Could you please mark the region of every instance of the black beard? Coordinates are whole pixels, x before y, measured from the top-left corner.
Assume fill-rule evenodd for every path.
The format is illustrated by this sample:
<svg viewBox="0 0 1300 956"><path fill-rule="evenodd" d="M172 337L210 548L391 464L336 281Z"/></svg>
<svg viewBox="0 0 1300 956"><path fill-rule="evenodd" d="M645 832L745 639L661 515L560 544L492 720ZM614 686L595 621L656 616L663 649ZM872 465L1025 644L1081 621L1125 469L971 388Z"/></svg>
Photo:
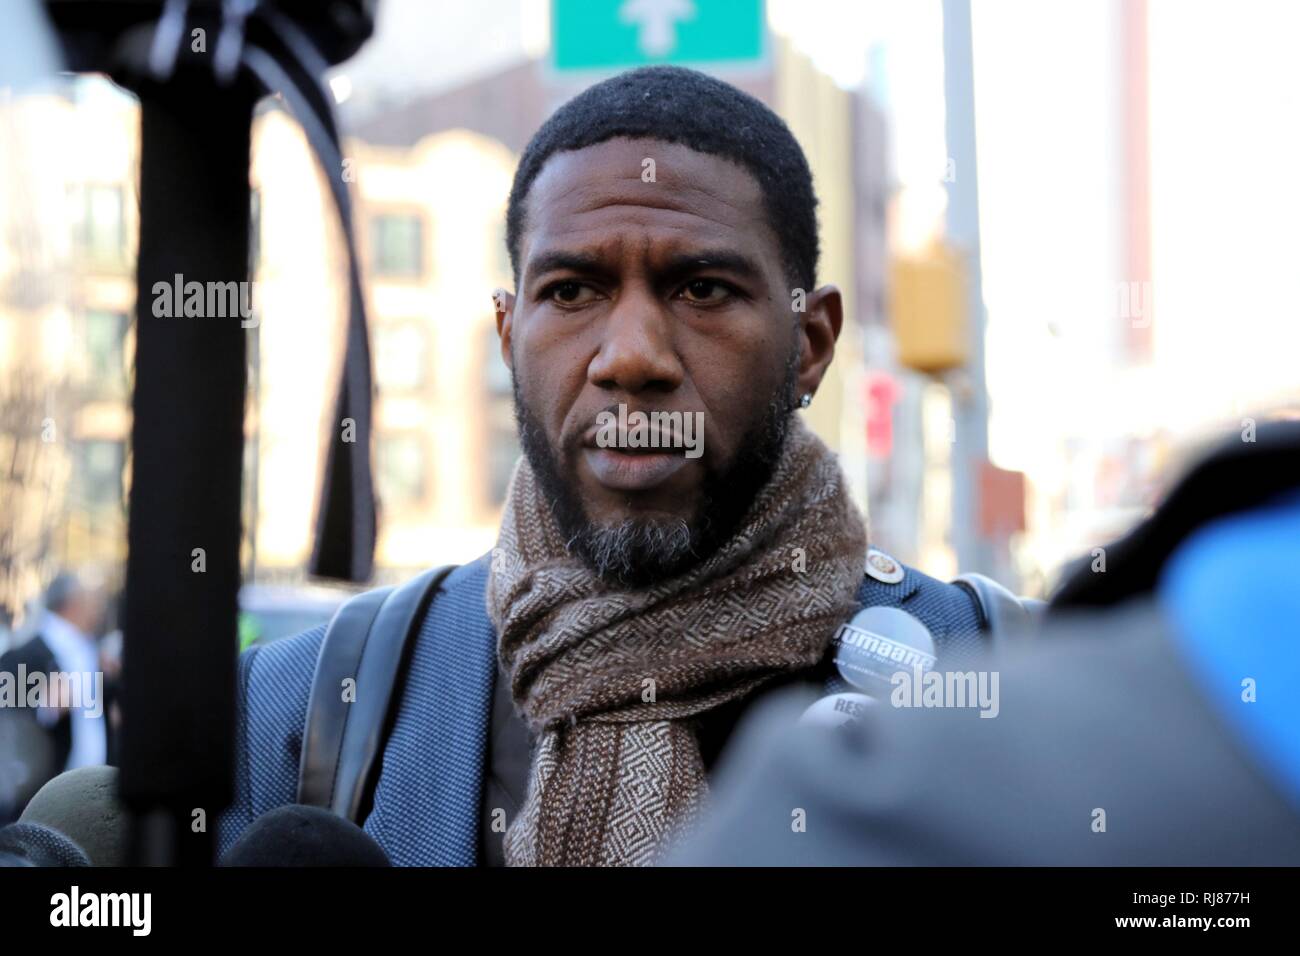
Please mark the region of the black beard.
<svg viewBox="0 0 1300 956"><path fill-rule="evenodd" d="M515 415L522 447L544 494L551 503L553 515L569 550L606 583L620 587L642 587L677 576L710 557L738 529L759 491L768 482L783 450L793 406L793 393L798 355L796 350L787 362L784 379L765 404L762 417L746 432L734 462L722 473L706 465L699 505L691 520L628 518L613 526L592 523L576 491L576 484L563 477L557 456L537 418L532 414L513 376Z"/></svg>

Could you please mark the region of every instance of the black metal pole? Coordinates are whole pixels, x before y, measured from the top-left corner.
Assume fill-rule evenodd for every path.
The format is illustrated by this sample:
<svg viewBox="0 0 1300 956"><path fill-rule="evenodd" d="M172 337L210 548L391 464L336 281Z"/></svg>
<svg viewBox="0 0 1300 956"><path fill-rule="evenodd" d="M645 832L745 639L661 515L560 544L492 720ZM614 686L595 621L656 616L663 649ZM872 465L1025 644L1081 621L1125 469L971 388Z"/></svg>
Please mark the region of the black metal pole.
<svg viewBox="0 0 1300 956"><path fill-rule="evenodd" d="M239 314L229 314L229 283L248 281L250 121L255 95L251 87L218 87L209 70L180 71L165 85L140 83L141 139L136 369L124 635L122 797L135 815L134 860L145 865L211 865L216 817L231 795L243 432L246 377L244 328ZM201 315L194 312L194 289L201 288Z"/></svg>

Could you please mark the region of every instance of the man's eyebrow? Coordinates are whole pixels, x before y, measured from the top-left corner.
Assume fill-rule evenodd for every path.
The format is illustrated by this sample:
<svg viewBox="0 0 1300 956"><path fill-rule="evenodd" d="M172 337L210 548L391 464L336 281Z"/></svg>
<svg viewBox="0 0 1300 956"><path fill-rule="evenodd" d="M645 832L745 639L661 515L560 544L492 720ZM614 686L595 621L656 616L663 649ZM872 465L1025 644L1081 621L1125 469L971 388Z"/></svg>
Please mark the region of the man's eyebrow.
<svg viewBox="0 0 1300 956"><path fill-rule="evenodd" d="M737 276L749 279L758 279L762 277L762 270L754 259L732 250L720 249L687 253L671 257L664 265L661 271L665 275L675 277L688 274L714 270L727 272Z"/></svg>
<svg viewBox="0 0 1300 956"><path fill-rule="evenodd" d="M530 280L535 276L555 271L570 271L578 273L591 274L608 272L607 268L598 257L587 253L565 250L555 250L541 253L528 261L525 265L525 274Z"/></svg>
<svg viewBox="0 0 1300 956"><path fill-rule="evenodd" d="M681 253L669 257L657 271L663 276L671 280L687 275L712 270L726 272L739 277L754 280L762 278L763 271L754 259L730 249L716 249ZM574 250L553 250L540 253L525 264L526 283L538 276L557 270L589 275L606 275L613 270L598 256Z"/></svg>

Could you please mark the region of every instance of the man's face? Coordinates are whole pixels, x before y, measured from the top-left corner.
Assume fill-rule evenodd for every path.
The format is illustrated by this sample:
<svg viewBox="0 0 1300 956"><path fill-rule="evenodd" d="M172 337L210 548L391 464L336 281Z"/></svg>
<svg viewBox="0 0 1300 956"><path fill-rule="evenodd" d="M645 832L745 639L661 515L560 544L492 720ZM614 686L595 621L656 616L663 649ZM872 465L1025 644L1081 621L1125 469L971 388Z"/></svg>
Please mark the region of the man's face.
<svg viewBox="0 0 1300 956"><path fill-rule="evenodd" d="M85 634L93 637L98 635L103 624L107 607L104 594L96 587L84 587L76 591L61 614L67 620Z"/></svg>
<svg viewBox="0 0 1300 956"><path fill-rule="evenodd" d="M643 583L678 572L701 558L729 534L767 477L780 448L795 395L814 390L830 358L839 325L839 298L832 288L809 294L807 312L795 313L777 239L768 223L758 183L742 167L683 146L656 141L622 139L552 156L531 186L519 252L519 288L497 313L504 357L513 369L522 442L565 535L597 572L625 583ZM685 449L599 447L598 414L621 406L627 413L680 412L703 424L702 454L688 458ZM654 182L642 175L654 159Z"/></svg>

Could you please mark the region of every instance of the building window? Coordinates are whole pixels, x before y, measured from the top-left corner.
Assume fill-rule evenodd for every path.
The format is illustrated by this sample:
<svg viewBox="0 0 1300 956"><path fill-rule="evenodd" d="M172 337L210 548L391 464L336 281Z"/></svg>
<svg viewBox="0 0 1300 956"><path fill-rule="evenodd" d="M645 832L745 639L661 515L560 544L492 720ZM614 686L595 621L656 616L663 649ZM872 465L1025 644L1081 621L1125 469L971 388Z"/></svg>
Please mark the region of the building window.
<svg viewBox="0 0 1300 956"><path fill-rule="evenodd" d="M378 488L382 502L394 508L413 507L427 500L428 466L423 436L415 434L381 436L377 443Z"/></svg>
<svg viewBox="0 0 1300 956"><path fill-rule="evenodd" d="M482 338L483 348L482 378L485 392L486 426L486 459L488 505L495 508L503 504L520 450L513 410L513 390L510 372L501 356L498 336L493 323L489 323Z"/></svg>
<svg viewBox="0 0 1300 956"><path fill-rule="evenodd" d="M489 427L488 468L488 485L489 503L493 508L504 504L513 472L521 453L513 417L509 414L503 414L501 409L492 409Z"/></svg>
<svg viewBox="0 0 1300 956"><path fill-rule="evenodd" d="M483 380L490 398L505 398L513 402L513 389L511 372L501 354L500 338L493 322L490 321L483 337Z"/></svg>
<svg viewBox="0 0 1300 956"><path fill-rule="evenodd" d="M418 278L423 274L424 238L423 221L417 214L379 214L371 219L371 265L373 273L378 276L402 278Z"/></svg>
<svg viewBox="0 0 1300 956"><path fill-rule="evenodd" d="M103 265L119 265L125 262L124 200L121 187L116 185L93 184L82 186L74 192L72 214L75 244L80 254L93 263Z"/></svg>
<svg viewBox="0 0 1300 956"><path fill-rule="evenodd" d="M75 443L74 476L74 494L77 505L92 515L116 510L121 507L123 492L124 447L122 442L107 440L86 440Z"/></svg>
<svg viewBox="0 0 1300 956"><path fill-rule="evenodd" d="M494 229L490 230L492 246L491 254L487 261L495 263L495 270L499 279L508 282L513 282L513 273L506 238L506 231L503 212L502 218Z"/></svg>
<svg viewBox="0 0 1300 956"><path fill-rule="evenodd" d="M375 330L375 359L378 388L388 390L414 390L426 385L426 329L416 321L378 324Z"/></svg>
<svg viewBox="0 0 1300 956"><path fill-rule="evenodd" d="M97 394L119 395L125 390L125 373L123 359L123 346L127 325L127 315L121 312L101 310L88 310L84 317L84 336L87 377L91 391Z"/></svg>
<svg viewBox="0 0 1300 956"><path fill-rule="evenodd" d="M261 267L262 215L262 197L260 188L253 187L250 194L249 247L250 274L255 275Z"/></svg>

